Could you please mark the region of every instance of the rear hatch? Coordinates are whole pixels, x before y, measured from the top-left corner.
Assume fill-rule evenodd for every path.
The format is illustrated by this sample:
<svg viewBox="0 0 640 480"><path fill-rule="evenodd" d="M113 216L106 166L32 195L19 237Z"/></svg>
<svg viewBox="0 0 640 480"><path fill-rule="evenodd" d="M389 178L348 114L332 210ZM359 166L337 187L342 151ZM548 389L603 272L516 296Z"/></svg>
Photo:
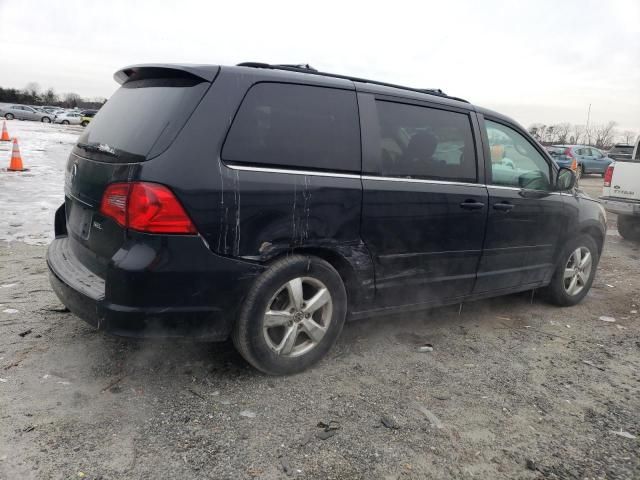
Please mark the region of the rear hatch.
<svg viewBox="0 0 640 480"><path fill-rule="evenodd" d="M565 166L571 163L573 159L571 156L567 155L567 147L547 147L547 150L551 156L554 161L561 166Z"/></svg>
<svg viewBox="0 0 640 480"><path fill-rule="evenodd" d="M129 68L118 72L115 77L122 85L105 104L96 115L73 149L66 166L65 185L65 204L68 232L74 252L85 266L95 273L102 276L110 259L125 241L126 229L111 219L100 214L100 205L105 188L111 183L136 180L141 165L159 155L167 149L195 109L217 74L217 67L204 67L200 69L189 67L142 66Z"/></svg>
<svg viewBox="0 0 640 480"><path fill-rule="evenodd" d="M640 201L640 160L633 161L615 161L609 196Z"/></svg>

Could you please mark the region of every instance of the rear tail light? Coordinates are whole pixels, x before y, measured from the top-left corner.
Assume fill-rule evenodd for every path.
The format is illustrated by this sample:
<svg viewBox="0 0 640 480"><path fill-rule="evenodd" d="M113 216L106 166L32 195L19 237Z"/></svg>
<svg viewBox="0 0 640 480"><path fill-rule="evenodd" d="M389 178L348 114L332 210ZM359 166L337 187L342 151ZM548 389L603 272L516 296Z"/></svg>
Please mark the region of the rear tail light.
<svg viewBox="0 0 640 480"><path fill-rule="evenodd" d="M605 172L604 179L604 186L606 187L610 187L613 175L614 169L614 165L612 164L607 167L607 168Z"/></svg>
<svg viewBox="0 0 640 480"><path fill-rule="evenodd" d="M563 154L571 159L571 161L570 167L573 171L577 171L577 161L575 157L574 157L572 153L571 148L566 148Z"/></svg>
<svg viewBox="0 0 640 480"><path fill-rule="evenodd" d="M130 183L115 183L108 186L103 195L100 208L102 214L113 219L123 227L147 233L180 234L193 234L197 232L191 220L178 200L170 189L160 184L141 182L132 182Z"/></svg>

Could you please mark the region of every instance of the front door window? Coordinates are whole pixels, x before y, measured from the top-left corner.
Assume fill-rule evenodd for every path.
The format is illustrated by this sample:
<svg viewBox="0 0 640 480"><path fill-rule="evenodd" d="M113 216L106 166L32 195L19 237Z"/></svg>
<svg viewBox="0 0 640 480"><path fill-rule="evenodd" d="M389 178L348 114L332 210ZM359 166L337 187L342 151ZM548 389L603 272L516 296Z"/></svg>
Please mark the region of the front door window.
<svg viewBox="0 0 640 480"><path fill-rule="evenodd" d="M491 184L495 185L547 191L551 190L550 171L550 166L544 158L523 135L509 127L492 121L485 121L490 148L491 168Z"/></svg>

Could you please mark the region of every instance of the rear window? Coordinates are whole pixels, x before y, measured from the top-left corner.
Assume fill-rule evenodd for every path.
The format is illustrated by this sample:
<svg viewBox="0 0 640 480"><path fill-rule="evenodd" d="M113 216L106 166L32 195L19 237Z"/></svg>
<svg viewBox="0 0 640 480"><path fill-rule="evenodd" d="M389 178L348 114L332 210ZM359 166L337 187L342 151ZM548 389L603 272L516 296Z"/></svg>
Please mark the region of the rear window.
<svg viewBox="0 0 640 480"><path fill-rule="evenodd" d="M546 150L553 156L564 156L566 151L566 148L558 147L550 147Z"/></svg>
<svg viewBox="0 0 640 480"><path fill-rule="evenodd" d="M168 147L195 108L210 84L193 77L179 78L155 78L130 81L121 86L105 104L95 116L89 127L78 140L77 154L110 162L128 162L143 161L158 155Z"/></svg>
<svg viewBox="0 0 640 480"><path fill-rule="evenodd" d="M615 146L608 152L610 153L614 153L631 154L633 151L634 147L632 146Z"/></svg>
<svg viewBox="0 0 640 480"><path fill-rule="evenodd" d="M222 156L225 161L247 164L293 167L316 170L345 171L360 171L360 135L355 92L315 86L271 83L259 83L250 89L238 111L223 147Z"/></svg>

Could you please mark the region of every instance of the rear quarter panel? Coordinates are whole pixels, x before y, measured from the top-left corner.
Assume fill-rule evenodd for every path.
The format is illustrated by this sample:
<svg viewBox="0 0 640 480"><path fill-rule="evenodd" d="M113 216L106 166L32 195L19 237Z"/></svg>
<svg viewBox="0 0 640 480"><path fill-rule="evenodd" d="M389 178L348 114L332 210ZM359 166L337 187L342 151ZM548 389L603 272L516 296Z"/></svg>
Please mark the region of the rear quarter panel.
<svg viewBox="0 0 640 480"><path fill-rule="evenodd" d="M265 264L280 256L295 251L326 251L339 256L348 263L363 291L373 293L373 268L368 254L360 238L360 222L362 191L361 180L358 175L347 178L241 170L230 168L221 160L220 155L225 138L239 105L250 86L258 81L264 81L264 74L252 75L225 74L224 68L172 145L162 155L141 164L139 179L169 185L184 206L211 250L222 255L241 257Z"/></svg>

